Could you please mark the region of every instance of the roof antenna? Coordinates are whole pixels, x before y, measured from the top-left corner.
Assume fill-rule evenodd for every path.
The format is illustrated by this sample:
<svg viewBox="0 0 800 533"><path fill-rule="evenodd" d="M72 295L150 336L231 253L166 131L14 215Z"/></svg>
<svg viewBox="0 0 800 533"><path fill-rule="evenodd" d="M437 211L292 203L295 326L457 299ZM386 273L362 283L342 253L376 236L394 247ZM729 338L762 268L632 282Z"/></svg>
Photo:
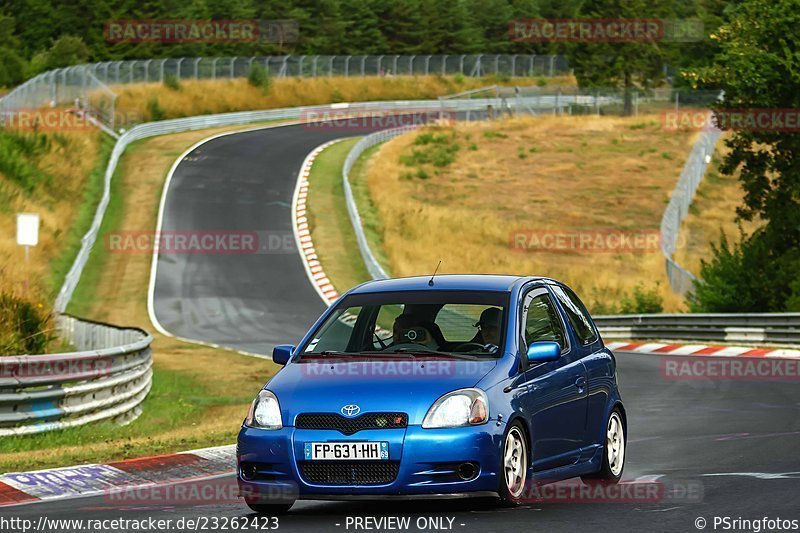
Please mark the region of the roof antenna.
<svg viewBox="0 0 800 533"><path fill-rule="evenodd" d="M433 274L429 280L428 282L428 286L433 286L434 284L434 278L436 274L437 273L442 261L440 260Z"/></svg>

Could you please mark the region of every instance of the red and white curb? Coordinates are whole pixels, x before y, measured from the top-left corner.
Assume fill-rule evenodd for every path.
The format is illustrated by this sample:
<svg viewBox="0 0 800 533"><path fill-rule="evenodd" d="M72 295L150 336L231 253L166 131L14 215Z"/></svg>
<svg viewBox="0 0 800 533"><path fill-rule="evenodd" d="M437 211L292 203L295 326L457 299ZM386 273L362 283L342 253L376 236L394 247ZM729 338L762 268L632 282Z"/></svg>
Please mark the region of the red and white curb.
<svg viewBox="0 0 800 533"><path fill-rule="evenodd" d="M307 202L309 187L309 175L315 158L324 150L343 139L338 139L323 144L314 149L305 159L301 167L293 197L292 208L292 215L293 229L298 249L307 274L312 285L326 304L330 305L338 298L339 294L326 275L317 255L311 237L307 213Z"/></svg>
<svg viewBox="0 0 800 533"><path fill-rule="evenodd" d="M101 495L112 495L133 487L157 487L183 482L233 474L236 468L236 445L230 445L166 455L133 459L101 464L91 464L19 473L0 474L0 506L4 506L41 501Z"/></svg>
<svg viewBox="0 0 800 533"><path fill-rule="evenodd" d="M800 350L786 349L770 349L730 346L692 345L657 343L639 343L615 342L606 345L610 350L624 352L657 355L688 356L737 357L749 357L791 359L800 359Z"/></svg>

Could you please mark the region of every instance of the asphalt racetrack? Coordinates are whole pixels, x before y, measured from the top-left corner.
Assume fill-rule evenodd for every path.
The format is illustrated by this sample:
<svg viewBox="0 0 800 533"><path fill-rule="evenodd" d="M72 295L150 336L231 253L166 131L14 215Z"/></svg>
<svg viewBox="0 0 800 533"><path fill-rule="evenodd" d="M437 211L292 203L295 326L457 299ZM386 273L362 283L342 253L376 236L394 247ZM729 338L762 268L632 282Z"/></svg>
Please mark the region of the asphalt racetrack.
<svg viewBox="0 0 800 533"><path fill-rule="evenodd" d="M629 416L628 455L623 479L657 480L666 489L643 501L560 501L558 494L541 493L552 499L515 508L497 508L491 502L478 500L391 502L341 502L299 501L279 522L281 531L367 531L353 527L356 517L411 517L411 527L403 531L417 531L416 518L443 517L445 526L453 519L449 531L480 532L553 531L696 531L695 522L699 517L707 520L705 529L712 532L714 516L758 520L764 518L800 519L800 471L797 452L800 441L800 390L795 382L735 381L677 381L662 378L659 356L618 354L620 386ZM242 503L178 506L161 504L119 505L102 496L17 506L0 511L4 517L23 517L36 521L42 516L54 519L120 518L133 519L222 519L232 517L257 517ZM371 531L391 531L387 527Z"/></svg>
<svg viewBox="0 0 800 533"><path fill-rule="evenodd" d="M663 376L663 357L619 353L619 381L629 420L625 482L657 482L663 489L645 501L620 498L569 500L552 493L548 499L514 508L497 508L491 501L335 502L300 501L279 521L280 531L395 531L388 522L356 522L356 517L412 517L407 531L427 530L485 532L538 531L681 531L714 530L714 516L735 519L800 519L800 389L796 382L675 380ZM162 327L175 335L267 355L275 343L296 342L325 307L309 282L296 250L279 248L252 254L163 254L159 257L154 302L155 313ZM177 168L166 199L162 231L252 231L291 235L290 203L300 165L310 150L329 140L362 133L309 129L302 126L288 126L226 136L208 142L190 154ZM22 505L0 511L4 517L79 519L96 518L155 519L255 517L242 503L119 505L102 496Z"/></svg>

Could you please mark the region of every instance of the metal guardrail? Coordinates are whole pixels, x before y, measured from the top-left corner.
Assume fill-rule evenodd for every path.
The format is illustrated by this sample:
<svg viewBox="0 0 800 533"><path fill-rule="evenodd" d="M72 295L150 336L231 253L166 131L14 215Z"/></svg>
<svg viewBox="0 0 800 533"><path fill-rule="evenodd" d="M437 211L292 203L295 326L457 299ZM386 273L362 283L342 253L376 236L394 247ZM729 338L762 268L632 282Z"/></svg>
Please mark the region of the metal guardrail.
<svg viewBox="0 0 800 533"><path fill-rule="evenodd" d="M134 328L123 328L82 320L65 314L56 318L61 337L81 351L73 353L0 357L0 436L29 434L72 427L102 420L111 420L118 423L128 423L140 415L142 403L150 390L152 382L151 336L145 331Z"/></svg>
<svg viewBox="0 0 800 533"><path fill-rule="evenodd" d="M754 313L750 314L653 314L598 316L593 318L603 337L611 339L659 339L713 341L728 342L800 345L800 313Z"/></svg>
<svg viewBox="0 0 800 533"><path fill-rule="evenodd" d="M343 186L346 204L350 220L354 230L361 255L370 276L374 279L385 279L389 277L372 252L367 240L349 180L349 175L355 163L362 154L368 149L414 129L414 125L398 128L383 130L364 137L352 147L345 160L342 171Z"/></svg>

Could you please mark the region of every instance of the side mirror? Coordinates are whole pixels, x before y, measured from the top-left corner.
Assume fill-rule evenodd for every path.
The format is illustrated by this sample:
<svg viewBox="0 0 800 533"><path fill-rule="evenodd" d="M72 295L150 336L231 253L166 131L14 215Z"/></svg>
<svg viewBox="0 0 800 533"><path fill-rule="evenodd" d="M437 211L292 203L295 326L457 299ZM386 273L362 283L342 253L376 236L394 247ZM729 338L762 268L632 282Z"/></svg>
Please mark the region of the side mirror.
<svg viewBox="0 0 800 533"><path fill-rule="evenodd" d="M274 347L272 357L273 361L277 364L284 366L287 364L290 359L295 348L294 345L285 344L281 344Z"/></svg>
<svg viewBox="0 0 800 533"><path fill-rule="evenodd" d="M558 360L561 354L561 348L558 343L550 341L537 341L539 342L534 342L528 347L527 356L528 361L532 363L538 363L549 362Z"/></svg>

